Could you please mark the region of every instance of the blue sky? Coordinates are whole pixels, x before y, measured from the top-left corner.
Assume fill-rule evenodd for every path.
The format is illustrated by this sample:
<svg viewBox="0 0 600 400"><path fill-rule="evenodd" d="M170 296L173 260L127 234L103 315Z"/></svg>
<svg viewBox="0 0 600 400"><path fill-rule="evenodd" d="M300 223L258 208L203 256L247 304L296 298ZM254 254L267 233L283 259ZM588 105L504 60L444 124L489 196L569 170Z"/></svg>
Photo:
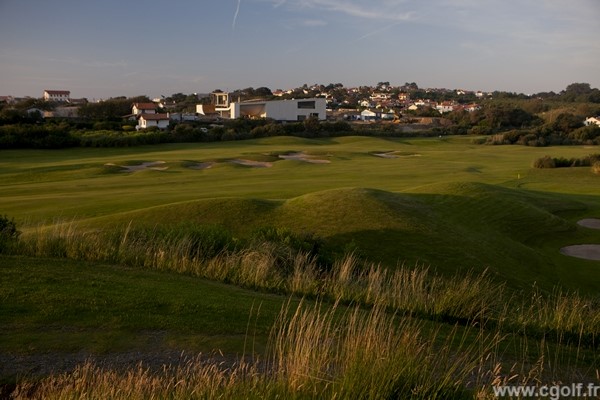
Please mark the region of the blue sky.
<svg viewBox="0 0 600 400"><path fill-rule="evenodd" d="M585 82L600 88L600 0L180 0L166 1L96 0L0 0L0 95L41 96L43 89L67 89L75 97L100 98L141 95L153 96L266 86L274 90L316 83L342 83L346 86L372 85L384 80L396 85L414 81L422 87L463 88L473 90L503 90L527 93L562 90L572 82Z"/></svg>

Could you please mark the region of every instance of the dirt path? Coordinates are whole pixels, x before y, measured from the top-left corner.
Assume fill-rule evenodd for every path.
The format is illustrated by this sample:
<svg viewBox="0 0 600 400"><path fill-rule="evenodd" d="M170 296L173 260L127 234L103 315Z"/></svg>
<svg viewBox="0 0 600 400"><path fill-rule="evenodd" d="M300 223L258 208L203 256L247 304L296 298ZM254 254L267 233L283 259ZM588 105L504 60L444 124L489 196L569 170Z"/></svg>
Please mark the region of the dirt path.
<svg viewBox="0 0 600 400"><path fill-rule="evenodd" d="M89 362L103 368L123 370L135 367L142 363L144 367L157 372L161 371L164 366L184 366L193 361L198 361L206 364L213 363L228 369L240 361L236 355L210 354L194 354L173 350L165 349L153 351L137 351L102 354L94 354L86 352L67 353L51 352L46 353L24 354L0 353L0 378L5 379L9 378L42 377L52 374L69 372L74 370L76 366Z"/></svg>

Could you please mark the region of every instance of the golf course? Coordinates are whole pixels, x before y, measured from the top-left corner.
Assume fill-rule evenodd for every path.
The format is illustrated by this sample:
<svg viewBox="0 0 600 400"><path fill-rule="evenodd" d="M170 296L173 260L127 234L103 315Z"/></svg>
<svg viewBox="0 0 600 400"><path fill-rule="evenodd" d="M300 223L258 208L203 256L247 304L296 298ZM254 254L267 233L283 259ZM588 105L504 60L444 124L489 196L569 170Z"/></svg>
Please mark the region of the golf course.
<svg viewBox="0 0 600 400"><path fill-rule="evenodd" d="M358 398L492 398L492 385L540 382L598 382L600 326L600 262L596 256L600 242L600 176L589 167L533 168L534 161L543 157L583 158L599 152L596 146L554 146L482 145L467 135L420 138L341 137L312 139L282 136L229 142L164 144L140 147L2 150L0 161L0 213L13 221L20 233L0 243L0 380L4 393L60 398L113 393L107 397L236 398L254 392L256 398L341 398L358 392Z"/></svg>

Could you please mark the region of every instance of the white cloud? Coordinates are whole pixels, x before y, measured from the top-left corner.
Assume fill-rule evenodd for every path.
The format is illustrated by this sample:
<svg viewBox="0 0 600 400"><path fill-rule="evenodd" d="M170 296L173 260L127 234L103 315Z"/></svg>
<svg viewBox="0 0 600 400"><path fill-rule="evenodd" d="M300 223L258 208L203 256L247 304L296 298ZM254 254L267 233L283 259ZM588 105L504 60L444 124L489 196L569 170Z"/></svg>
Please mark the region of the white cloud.
<svg viewBox="0 0 600 400"><path fill-rule="evenodd" d="M379 0L371 1L365 4L355 0L269 0L275 8L286 4L290 9L303 10L311 9L343 14L354 17L365 19L404 21L411 20L414 16L414 12L405 9L408 2L405 0Z"/></svg>

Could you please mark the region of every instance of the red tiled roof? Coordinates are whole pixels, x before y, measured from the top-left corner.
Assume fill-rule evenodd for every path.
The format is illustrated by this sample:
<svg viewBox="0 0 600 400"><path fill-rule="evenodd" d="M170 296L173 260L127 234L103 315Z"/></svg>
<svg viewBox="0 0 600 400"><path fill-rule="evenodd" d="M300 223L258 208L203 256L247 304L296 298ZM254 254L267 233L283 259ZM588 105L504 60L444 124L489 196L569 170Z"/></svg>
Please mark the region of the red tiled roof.
<svg viewBox="0 0 600 400"><path fill-rule="evenodd" d="M62 90L46 90L44 91L51 95L70 95L70 91Z"/></svg>
<svg viewBox="0 0 600 400"><path fill-rule="evenodd" d="M135 103L132 105L141 110L153 110L157 108L156 104L154 103Z"/></svg>
<svg viewBox="0 0 600 400"><path fill-rule="evenodd" d="M146 120L169 120L169 115L167 114L141 114L137 117L141 119L142 118Z"/></svg>

